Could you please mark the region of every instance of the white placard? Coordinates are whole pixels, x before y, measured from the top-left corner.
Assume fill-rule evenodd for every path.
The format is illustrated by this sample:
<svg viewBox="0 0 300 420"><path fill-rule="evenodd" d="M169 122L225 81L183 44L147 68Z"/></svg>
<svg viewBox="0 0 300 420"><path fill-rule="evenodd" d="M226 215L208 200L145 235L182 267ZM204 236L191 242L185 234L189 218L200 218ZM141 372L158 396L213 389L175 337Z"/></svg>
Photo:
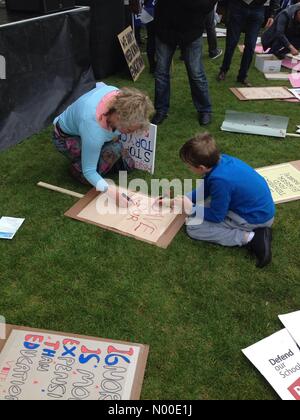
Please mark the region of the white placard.
<svg viewBox="0 0 300 420"><path fill-rule="evenodd" d="M300 400L300 350L286 328L241 351L243 351L246 356L255 366L271 385L283 400Z"/></svg>
<svg viewBox="0 0 300 420"><path fill-rule="evenodd" d="M155 168L156 143L157 135L157 125L151 124L148 132L144 133L144 135L134 134L124 134L120 136L123 146L128 152L129 156L133 159L136 169L142 170L148 172L153 175Z"/></svg>
<svg viewBox="0 0 300 420"><path fill-rule="evenodd" d="M13 239L14 236L25 220L25 219L6 217L1 217L0 222L0 239L5 239L9 240Z"/></svg>
<svg viewBox="0 0 300 420"><path fill-rule="evenodd" d="M279 318L290 334L299 346L300 346L300 310L295 312L283 315L279 315Z"/></svg>

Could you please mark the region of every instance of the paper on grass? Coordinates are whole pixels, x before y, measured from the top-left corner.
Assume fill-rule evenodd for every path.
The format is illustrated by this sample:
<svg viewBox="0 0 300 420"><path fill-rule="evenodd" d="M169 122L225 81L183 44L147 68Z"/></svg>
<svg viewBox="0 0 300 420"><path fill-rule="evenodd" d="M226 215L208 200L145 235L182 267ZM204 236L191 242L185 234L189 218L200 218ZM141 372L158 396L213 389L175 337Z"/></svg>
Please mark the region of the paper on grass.
<svg viewBox="0 0 300 420"><path fill-rule="evenodd" d="M300 350L286 328L276 333L243 350L242 350L245 355L254 365L272 386L280 397L284 400L300 400Z"/></svg>
<svg viewBox="0 0 300 420"><path fill-rule="evenodd" d="M279 318L297 344L300 346L300 310L294 312L282 315L279 315Z"/></svg>
<svg viewBox="0 0 300 420"><path fill-rule="evenodd" d="M290 73L280 72L276 72L278 73L264 73L265 78L268 80L289 80Z"/></svg>
<svg viewBox="0 0 300 420"><path fill-rule="evenodd" d="M297 88L293 89L289 89L290 92L299 100L300 100L300 88Z"/></svg>
<svg viewBox="0 0 300 420"><path fill-rule="evenodd" d="M300 88L300 73L293 73L289 74L289 80L291 84L293 87L294 88Z"/></svg>
<svg viewBox="0 0 300 420"><path fill-rule="evenodd" d="M25 220L26 219L7 217L2 217L0 220L0 239L6 239L11 240L19 229Z"/></svg>
<svg viewBox="0 0 300 420"><path fill-rule="evenodd" d="M269 114L260 114L244 112L231 111L226 111L225 120L222 125L221 130L231 132L252 134L270 136L284 138L286 135L289 119L288 117L268 115Z"/></svg>

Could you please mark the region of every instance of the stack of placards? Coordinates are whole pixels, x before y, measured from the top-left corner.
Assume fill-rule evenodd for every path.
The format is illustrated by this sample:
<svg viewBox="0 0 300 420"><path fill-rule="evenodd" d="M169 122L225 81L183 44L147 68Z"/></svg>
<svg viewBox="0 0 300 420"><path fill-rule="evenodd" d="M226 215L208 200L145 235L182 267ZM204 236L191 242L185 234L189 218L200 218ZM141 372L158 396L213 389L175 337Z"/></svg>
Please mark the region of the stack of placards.
<svg viewBox="0 0 300 420"><path fill-rule="evenodd" d="M244 112L240 112L228 110L226 111L225 120L222 125L221 130L226 131L237 133L243 133L260 135L277 137L281 138L285 138L287 131L289 121L288 117Z"/></svg>
<svg viewBox="0 0 300 420"><path fill-rule="evenodd" d="M7 326L8 334L8 340L0 340L0 400L118 400L139 399L148 355L149 348L145 345L77 335L10 326Z"/></svg>
<svg viewBox="0 0 300 420"><path fill-rule="evenodd" d="M243 350L243 352L271 385L280 397L284 400L300 400L300 351L298 346L300 346L300 310L292 313L284 315L279 315L279 318L286 328L255 344Z"/></svg>

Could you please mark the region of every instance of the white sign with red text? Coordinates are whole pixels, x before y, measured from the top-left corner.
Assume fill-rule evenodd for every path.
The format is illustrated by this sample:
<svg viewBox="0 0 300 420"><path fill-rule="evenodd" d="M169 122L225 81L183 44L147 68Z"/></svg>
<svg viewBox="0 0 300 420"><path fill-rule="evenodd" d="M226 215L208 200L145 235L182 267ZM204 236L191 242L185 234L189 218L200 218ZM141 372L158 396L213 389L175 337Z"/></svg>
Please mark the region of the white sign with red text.
<svg viewBox="0 0 300 420"><path fill-rule="evenodd" d="M243 350L243 352L246 356L255 366L271 385L280 397L284 400L300 400L300 350L286 328L280 331Z"/></svg>

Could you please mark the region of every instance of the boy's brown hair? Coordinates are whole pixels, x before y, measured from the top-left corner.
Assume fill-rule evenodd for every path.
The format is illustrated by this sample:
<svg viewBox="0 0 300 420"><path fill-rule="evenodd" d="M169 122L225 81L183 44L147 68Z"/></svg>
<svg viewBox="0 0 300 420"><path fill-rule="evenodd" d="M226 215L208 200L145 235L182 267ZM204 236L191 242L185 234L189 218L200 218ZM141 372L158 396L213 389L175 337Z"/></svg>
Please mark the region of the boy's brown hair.
<svg viewBox="0 0 300 420"><path fill-rule="evenodd" d="M208 168L212 168L214 166L219 162L220 158L220 153L213 137L208 133L201 133L192 138L184 144L180 150L179 154L181 159L186 163L191 165L194 167L198 167L202 165Z"/></svg>

